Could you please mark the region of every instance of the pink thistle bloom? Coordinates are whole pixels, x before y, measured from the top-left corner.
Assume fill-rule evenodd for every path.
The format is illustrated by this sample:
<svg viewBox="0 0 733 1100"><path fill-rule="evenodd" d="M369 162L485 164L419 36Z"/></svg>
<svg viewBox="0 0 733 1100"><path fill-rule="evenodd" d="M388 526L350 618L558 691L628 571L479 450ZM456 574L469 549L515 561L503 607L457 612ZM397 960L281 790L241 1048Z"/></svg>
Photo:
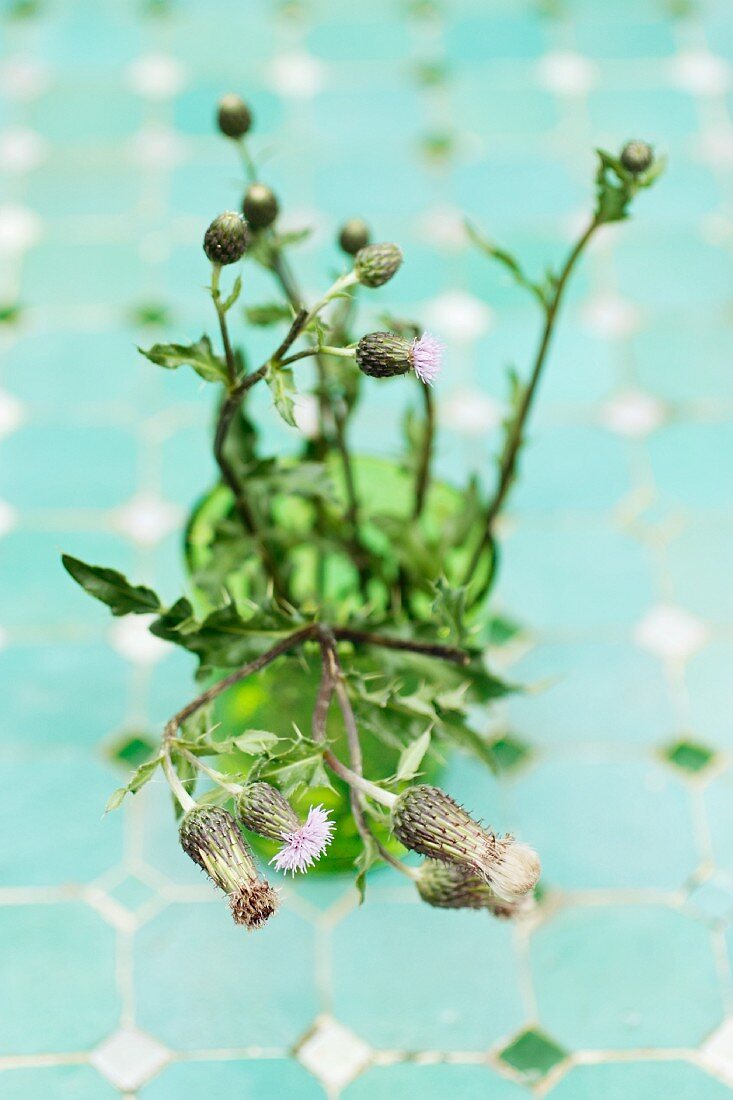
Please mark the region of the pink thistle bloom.
<svg viewBox="0 0 733 1100"><path fill-rule="evenodd" d="M432 385L439 373L444 346L433 336L425 331L422 336L413 340L411 348L411 358L416 375L425 385Z"/></svg>
<svg viewBox="0 0 733 1100"><path fill-rule="evenodd" d="M329 812L320 805L310 808L305 823L295 830L282 832L283 846L270 862L279 870L293 873L306 871L322 855L331 841L335 824L329 820Z"/></svg>

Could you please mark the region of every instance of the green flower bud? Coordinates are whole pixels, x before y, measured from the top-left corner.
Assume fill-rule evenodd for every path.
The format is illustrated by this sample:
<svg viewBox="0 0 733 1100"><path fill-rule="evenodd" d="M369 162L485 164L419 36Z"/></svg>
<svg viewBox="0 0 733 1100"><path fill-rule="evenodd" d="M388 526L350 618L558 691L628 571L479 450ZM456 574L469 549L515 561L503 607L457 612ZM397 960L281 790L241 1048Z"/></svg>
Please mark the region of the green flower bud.
<svg viewBox="0 0 733 1100"><path fill-rule="evenodd" d="M228 894L230 906L234 920L252 930L262 926L275 911L278 904L277 895L268 883L260 879L250 852L232 815L222 808L211 806L198 806L184 814L179 830L180 843L186 853L211 879L221 890Z"/></svg>
<svg viewBox="0 0 733 1100"><path fill-rule="evenodd" d="M252 124L252 115L250 109L240 97L234 94L227 94L219 101L217 109L217 121L219 129L224 135L233 139L238 139L248 132Z"/></svg>
<svg viewBox="0 0 733 1100"><path fill-rule="evenodd" d="M366 222L359 218L351 218L341 228L338 237L338 244L344 252L350 255L355 255L370 243L370 231Z"/></svg>
<svg viewBox="0 0 733 1100"><path fill-rule="evenodd" d="M509 919L529 911L534 905L534 899L529 895L510 903L499 898L482 878L461 866L429 859L419 869L416 885L422 900L434 907L452 909L468 908L478 910L485 909L497 917Z"/></svg>
<svg viewBox="0 0 733 1100"><path fill-rule="evenodd" d="M406 847L434 859L457 865L473 872L486 882L501 899L512 901L528 893L539 879L540 863L536 853L526 845L517 843L512 836L500 837L482 827L454 799L438 788L419 784L409 788L399 795L392 809L392 828L395 835Z"/></svg>
<svg viewBox="0 0 733 1100"><path fill-rule="evenodd" d="M397 245L393 243L380 243L365 246L356 253L354 264L354 272L360 284L373 288L381 286L388 282L394 275L401 265L403 260L403 254Z"/></svg>
<svg viewBox="0 0 733 1100"><path fill-rule="evenodd" d="M284 796L273 786L265 782L257 782L246 785L236 799L236 814L245 827L261 836L276 840L282 840L283 834L297 830L302 823Z"/></svg>
<svg viewBox="0 0 733 1100"><path fill-rule="evenodd" d="M355 355L357 364L362 372L373 377L388 377L406 373L413 367L412 354L412 342L389 332L374 332L362 337L356 347Z"/></svg>
<svg viewBox="0 0 733 1100"><path fill-rule="evenodd" d="M241 214L229 211L221 214L211 222L205 234L203 247L208 258L214 263L221 265L231 264L241 259L247 248L249 241L249 232L247 224Z"/></svg>
<svg viewBox="0 0 733 1100"><path fill-rule="evenodd" d="M629 142L623 147L619 159L624 168L632 174L640 174L648 170L653 162L653 150L648 144L642 141L635 140Z"/></svg>
<svg viewBox="0 0 733 1100"><path fill-rule="evenodd" d="M279 205L276 195L268 186L262 183L256 182L249 186L243 200L243 213L250 226L255 229L261 229L270 226L275 220L279 211Z"/></svg>

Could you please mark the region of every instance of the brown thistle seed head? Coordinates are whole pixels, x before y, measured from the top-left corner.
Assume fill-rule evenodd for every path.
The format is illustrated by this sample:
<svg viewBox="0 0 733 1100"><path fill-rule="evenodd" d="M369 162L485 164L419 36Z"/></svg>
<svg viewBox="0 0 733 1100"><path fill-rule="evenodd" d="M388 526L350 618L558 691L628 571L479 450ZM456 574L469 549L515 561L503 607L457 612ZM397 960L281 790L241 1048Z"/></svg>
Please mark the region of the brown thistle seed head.
<svg viewBox="0 0 733 1100"><path fill-rule="evenodd" d="M510 919L528 911L534 906L534 899L529 895L511 903L498 898L485 881L469 870L454 864L428 859L420 868L416 884L421 899L433 907L453 909L467 908L477 910L485 909L493 915L503 919Z"/></svg>
<svg viewBox="0 0 733 1100"><path fill-rule="evenodd" d="M211 262L220 265L226 265L236 262L245 254L249 241L249 232L247 224L242 215L236 212L229 211L221 214L212 221L206 231L203 245L205 253Z"/></svg>
<svg viewBox="0 0 733 1100"><path fill-rule="evenodd" d="M301 823L297 815L283 795L273 786L265 782L257 782L246 785L236 799L236 811L239 819L245 827L261 836L276 840L283 840L283 834L292 832L299 828Z"/></svg>
<svg viewBox="0 0 733 1100"><path fill-rule="evenodd" d="M382 286L392 278L403 262L403 254L397 245L393 243L378 243L368 245L360 249L355 256L354 267L354 273L359 283L372 288Z"/></svg>
<svg viewBox="0 0 733 1100"><path fill-rule="evenodd" d="M620 154L620 161L625 169L635 175L640 174L648 170L653 162L653 150L646 142L634 140L627 143L623 148Z"/></svg>
<svg viewBox="0 0 733 1100"><path fill-rule="evenodd" d="M362 249L368 245L370 240L370 230L366 222L359 218L353 218L345 222L339 231L338 240L339 245L346 254L355 255Z"/></svg>
<svg viewBox="0 0 733 1100"><path fill-rule="evenodd" d="M270 187L263 183L255 182L248 187L243 200L243 213L246 220L253 229L261 229L269 227L276 219L279 212L279 204L276 196Z"/></svg>
<svg viewBox="0 0 733 1100"><path fill-rule="evenodd" d="M230 909L235 923L243 925L250 931L262 927L278 907L278 897L274 889L265 881L259 881L233 892L229 896Z"/></svg>
<svg viewBox="0 0 733 1100"><path fill-rule="evenodd" d="M526 845L518 844L511 836L499 837L482 827L454 799L438 788L426 785L416 785L401 793L392 809L392 828L395 835L405 846L430 858L458 865L472 871L485 881L501 899L511 901L529 892L539 879L540 864L536 853Z"/></svg>
<svg viewBox="0 0 733 1100"><path fill-rule="evenodd" d="M238 139L248 132L252 124L252 114L249 108L243 100L235 94L226 94L219 102L217 106L217 121L219 129L224 135L233 139Z"/></svg>
<svg viewBox="0 0 733 1100"><path fill-rule="evenodd" d="M376 332L365 335L358 343L355 354L357 365L362 372L372 377L388 377L407 373L412 367L412 342L389 332Z"/></svg>
<svg viewBox="0 0 733 1100"><path fill-rule="evenodd" d="M274 911L277 905L277 897L268 883L260 880L252 856L232 815L222 808L213 806L197 806L185 814L180 823L179 832L180 843L186 853L229 898L234 920L252 929L261 926Z"/></svg>

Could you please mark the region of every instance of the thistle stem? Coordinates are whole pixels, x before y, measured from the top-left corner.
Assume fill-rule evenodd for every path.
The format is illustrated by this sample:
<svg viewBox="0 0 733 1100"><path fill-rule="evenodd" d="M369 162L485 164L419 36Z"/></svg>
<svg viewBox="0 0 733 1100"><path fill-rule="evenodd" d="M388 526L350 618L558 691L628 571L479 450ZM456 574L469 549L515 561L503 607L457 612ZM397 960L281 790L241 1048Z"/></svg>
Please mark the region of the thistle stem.
<svg viewBox="0 0 733 1100"><path fill-rule="evenodd" d="M413 518L418 520L422 513L430 480L430 471L434 445L435 425L435 410L431 387L420 383L425 405L425 422L421 453L416 482Z"/></svg>
<svg viewBox="0 0 733 1100"><path fill-rule="evenodd" d="M241 785L230 782L227 776L220 772L207 766L202 760L183 746L180 746L178 751L195 766L215 782L218 786L232 794L236 795L240 793L243 789Z"/></svg>
<svg viewBox="0 0 733 1100"><path fill-rule="evenodd" d="M586 229L571 250L555 282L554 291L544 307L545 320L532 371L506 439L499 463L499 481L487 510L482 537L473 554L463 580L466 585L470 583L486 546L491 544L493 537L493 529L515 477L517 461L525 440L525 427L538 387L547 356L566 284L580 256L601 222L594 216Z"/></svg>
<svg viewBox="0 0 733 1100"><path fill-rule="evenodd" d="M195 807L197 804L190 794L186 791L181 782L173 767L170 755L170 748L169 743L165 743L163 751L162 765L165 776L173 794L179 803L183 811L187 812Z"/></svg>
<svg viewBox="0 0 733 1100"><path fill-rule="evenodd" d="M231 424L239 408L243 395L257 380L254 375L238 382L236 361L229 336L225 309L221 301L219 282L221 266L213 263L212 268L211 295L218 317L229 382L229 391L220 409L214 437L213 453L223 479L232 492L236 510L245 529L252 537L262 564L271 579L275 595L280 599L286 599L286 589L273 555L259 529L255 514L246 496L245 491L225 452L225 446Z"/></svg>

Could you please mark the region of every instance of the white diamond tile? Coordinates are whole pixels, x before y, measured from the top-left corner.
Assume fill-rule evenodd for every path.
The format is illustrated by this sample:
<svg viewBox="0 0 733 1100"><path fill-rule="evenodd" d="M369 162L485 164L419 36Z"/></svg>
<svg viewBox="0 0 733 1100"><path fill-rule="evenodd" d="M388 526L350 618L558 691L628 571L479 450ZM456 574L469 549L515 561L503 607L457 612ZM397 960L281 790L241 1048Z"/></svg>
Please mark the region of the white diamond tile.
<svg viewBox="0 0 733 1100"><path fill-rule="evenodd" d="M611 430L621 435L638 438L648 435L663 423L665 414L664 405L653 396L642 391L627 391L616 395L601 408L601 422Z"/></svg>
<svg viewBox="0 0 733 1100"><path fill-rule="evenodd" d="M15 204L8 203L0 207L0 254L14 255L27 249L36 243L40 236L41 230L41 221L31 209Z"/></svg>
<svg viewBox="0 0 733 1100"><path fill-rule="evenodd" d="M464 291L450 291L438 296L427 303L425 314L430 327L442 336L460 342L470 343L485 334L491 326L493 314L483 301Z"/></svg>
<svg viewBox="0 0 733 1100"><path fill-rule="evenodd" d="M298 1057L302 1064L327 1087L335 1089L342 1088L355 1078L367 1065L371 1059L371 1049L364 1041L335 1020L323 1019L317 1026L315 1030L298 1050Z"/></svg>
<svg viewBox="0 0 733 1100"><path fill-rule="evenodd" d="M0 134L0 167L5 171L18 173L27 172L37 167L43 161L46 150L46 144L42 136L32 129L20 127L6 130Z"/></svg>
<svg viewBox="0 0 733 1100"><path fill-rule="evenodd" d="M693 50L679 53L670 64L672 80L680 87L695 95L705 96L724 94L730 85L730 69L723 59L705 50Z"/></svg>
<svg viewBox="0 0 733 1100"><path fill-rule="evenodd" d="M304 51L294 51L275 57L269 67L270 82L275 90L285 97L296 99L307 99L316 95L325 84L325 68L316 58Z"/></svg>
<svg viewBox="0 0 733 1100"><path fill-rule="evenodd" d="M154 545L175 528L181 517L179 508L152 493L142 491L113 513L113 523L120 532L137 543L147 546Z"/></svg>
<svg viewBox="0 0 733 1100"><path fill-rule="evenodd" d="M733 1086L733 1017L724 1022L721 1026L707 1041L700 1050L705 1065Z"/></svg>
<svg viewBox="0 0 733 1100"><path fill-rule="evenodd" d="M182 90L185 82L185 74L182 66L175 58L161 53L153 53L136 58L128 67L126 73L128 84L134 92L146 98L164 100L172 97Z"/></svg>
<svg viewBox="0 0 733 1100"><path fill-rule="evenodd" d="M136 615L123 618L113 624L109 631L110 643L119 654L135 664L146 665L153 665L171 651L172 644L149 633L148 626L155 619L155 615Z"/></svg>
<svg viewBox="0 0 733 1100"><path fill-rule="evenodd" d="M4 391L0 390L0 437L10 434L18 428L23 422L25 418L25 414L24 407L20 401L12 395ZM2 514L0 510L0 523Z"/></svg>
<svg viewBox="0 0 733 1100"><path fill-rule="evenodd" d="M663 658L682 661L688 658L706 642L708 635L707 627L703 622L681 608L670 605L658 605L649 611L637 625L634 632L634 639L638 645Z"/></svg>
<svg viewBox="0 0 733 1100"><path fill-rule="evenodd" d="M589 92L597 81L598 72L595 65L584 56L568 51L559 51L545 55L538 63L537 69L538 83L547 90L559 95L580 96Z"/></svg>
<svg viewBox="0 0 733 1100"><path fill-rule="evenodd" d="M638 310L629 302L615 295L605 294L592 299L585 307L583 314L584 320L588 328L595 334L601 337L620 338L630 335L637 329L639 321Z"/></svg>
<svg viewBox="0 0 733 1100"><path fill-rule="evenodd" d="M441 404L440 414L443 425L463 434L481 436L495 429L501 423L503 412L501 405L477 390L461 389L453 392Z"/></svg>
<svg viewBox="0 0 733 1100"><path fill-rule="evenodd" d="M120 1028L91 1053L90 1062L107 1080L119 1089L130 1090L136 1089L161 1070L171 1057L168 1050L161 1044L150 1036L133 1028Z"/></svg>

